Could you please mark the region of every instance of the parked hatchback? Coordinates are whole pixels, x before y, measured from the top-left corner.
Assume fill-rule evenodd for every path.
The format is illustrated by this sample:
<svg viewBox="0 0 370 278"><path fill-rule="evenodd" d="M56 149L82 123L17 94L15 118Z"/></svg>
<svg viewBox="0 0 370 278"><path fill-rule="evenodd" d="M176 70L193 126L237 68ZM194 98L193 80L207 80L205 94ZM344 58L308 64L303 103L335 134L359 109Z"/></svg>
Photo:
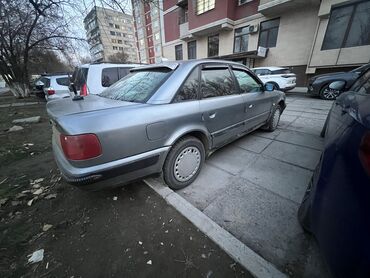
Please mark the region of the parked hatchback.
<svg viewBox="0 0 370 278"><path fill-rule="evenodd" d="M276 90L280 90L285 91L290 90L295 88L296 84L296 75L289 70L289 69L281 67L256 67L258 68L253 68L252 71L266 84L272 84Z"/></svg>
<svg viewBox="0 0 370 278"><path fill-rule="evenodd" d="M69 76L66 74L51 74L47 75L43 75L35 81L33 90L38 94L40 94L36 92L43 92L44 96L47 101L70 97L69 84Z"/></svg>
<svg viewBox="0 0 370 278"><path fill-rule="evenodd" d="M370 68L357 79L348 92L341 94L334 102L327 119L322 135L325 135L325 146L318 166L308 187L299 210L299 220L303 227L314 235L334 277L370 277L370 220L369 216L370 210ZM336 81L330 85L331 89L343 90L346 82Z"/></svg>
<svg viewBox="0 0 370 278"><path fill-rule="evenodd" d="M83 96L90 94L100 94L104 90L120 79L124 77L128 74L130 69L139 66L138 64L123 64L101 63L97 63L95 64L86 64L76 67L72 77L72 81L76 87L77 93Z"/></svg>
<svg viewBox="0 0 370 278"><path fill-rule="evenodd" d="M279 91L273 91L272 86L263 84L250 70L238 63L215 60L193 60L180 62L172 62L135 68L123 79L117 82L99 95L91 95L77 101L71 99L50 103L46 106L53 125L53 149L55 158L64 178L70 183L80 185L87 190L122 184L153 174L163 172L164 181L173 189L183 188L193 182L201 170L204 160L215 150L236 139L261 127L271 131L276 129L282 112L285 108L285 94ZM103 180L115 177L107 182Z"/></svg>

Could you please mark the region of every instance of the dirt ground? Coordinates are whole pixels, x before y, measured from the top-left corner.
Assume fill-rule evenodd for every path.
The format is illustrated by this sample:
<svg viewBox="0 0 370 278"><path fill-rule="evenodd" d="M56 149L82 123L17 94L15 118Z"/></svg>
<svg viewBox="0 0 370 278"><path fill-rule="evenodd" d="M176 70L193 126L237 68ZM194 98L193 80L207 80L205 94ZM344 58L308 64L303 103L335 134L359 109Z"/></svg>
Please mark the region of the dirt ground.
<svg viewBox="0 0 370 278"><path fill-rule="evenodd" d="M51 149L51 131L45 109L45 102L34 105L0 108L0 263L0 277L251 277L249 273L237 264L216 245L143 183L130 184L121 189L99 192L85 192L63 182L53 160ZM23 130L12 132L6 132L12 125L12 119L41 116L41 122L22 126ZM40 249L44 249L44 256L41 262L30 264L27 256ZM19 103L25 100L16 100L10 96L0 95L0 105L6 103ZM36 101L29 99L25 101Z"/></svg>

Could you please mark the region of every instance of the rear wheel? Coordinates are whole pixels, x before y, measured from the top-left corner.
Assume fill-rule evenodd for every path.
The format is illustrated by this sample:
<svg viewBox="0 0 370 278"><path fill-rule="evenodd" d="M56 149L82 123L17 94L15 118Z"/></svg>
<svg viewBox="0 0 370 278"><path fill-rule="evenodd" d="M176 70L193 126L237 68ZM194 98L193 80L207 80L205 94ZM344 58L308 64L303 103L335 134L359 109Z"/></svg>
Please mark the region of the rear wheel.
<svg viewBox="0 0 370 278"><path fill-rule="evenodd" d="M205 150L202 142L198 139L192 136L188 136L179 140L171 149L166 159L163 169L163 173L164 179L166 183L170 188L175 190L183 188L187 186L193 182L199 174L204 162L205 158Z"/></svg>
<svg viewBox="0 0 370 278"><path fill-rule="evenodd" d="M341 92L342 91L336 90L334 90L329 88L329 84L323 86L320 91L320 97L325 100L335 100Z"/></svg>

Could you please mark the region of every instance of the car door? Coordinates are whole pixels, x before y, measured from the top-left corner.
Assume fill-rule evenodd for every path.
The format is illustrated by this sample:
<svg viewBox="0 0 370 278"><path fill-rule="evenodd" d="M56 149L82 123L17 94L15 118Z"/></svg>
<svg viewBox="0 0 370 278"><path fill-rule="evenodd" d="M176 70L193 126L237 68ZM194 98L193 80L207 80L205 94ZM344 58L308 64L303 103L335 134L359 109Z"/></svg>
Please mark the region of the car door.
<svg viewBox="0 0 370 278"><path fill-rule="evenodd" d="M245 122L245 130L249 130L254 128L266 122L270 114L272 107L273 99L269 92L265 92L262 84L245 69L237 66L233 66L232 69L239 86L243 100L244 105L243 106L244 112L243 114Z"/></svg>
<svg viewBox="0 0 370 278"><path fill-rule="evenodd" d="M201 82L200 91L201 96L200 105L201 117L210 133L212 135L213 145L215 147L221 146L242 132L243 128L244 112L244 104L243 97L240 95L233 76L227 64L206 64L201 66L200 77Z"/></svg>

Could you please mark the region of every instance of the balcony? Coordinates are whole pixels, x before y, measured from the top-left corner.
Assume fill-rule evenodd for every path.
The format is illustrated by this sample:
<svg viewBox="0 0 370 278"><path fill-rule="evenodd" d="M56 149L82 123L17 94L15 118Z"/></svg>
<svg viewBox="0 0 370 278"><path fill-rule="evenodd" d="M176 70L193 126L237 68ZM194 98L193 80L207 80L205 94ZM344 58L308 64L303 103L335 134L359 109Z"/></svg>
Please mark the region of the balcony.
<svg viewBox="0 0 370 278"><path fill-rule="evenodd" d="M309 1L305 0L260 0L260 3L258 9L259 12L265 15L272 15L282 13L287 11L291 9L303 8L305 6L315 4L320 4L320 0L313 0Z"/></svg>

